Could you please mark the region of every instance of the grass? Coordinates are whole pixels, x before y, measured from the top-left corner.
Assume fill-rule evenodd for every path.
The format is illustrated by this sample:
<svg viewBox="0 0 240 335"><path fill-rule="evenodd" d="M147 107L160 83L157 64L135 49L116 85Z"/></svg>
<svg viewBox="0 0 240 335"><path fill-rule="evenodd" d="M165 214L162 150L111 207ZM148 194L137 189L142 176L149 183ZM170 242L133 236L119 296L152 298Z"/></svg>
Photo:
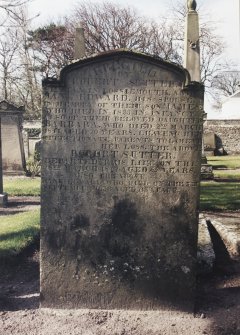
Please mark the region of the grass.
<svg viewBox="0 0 240 335"><path fill-rule="evenodd" d="M207 160L210 165L212 165L214 170L219 169L239 169L240 167L240 156L209 156L208 155Z"/></svg>
<svg viewBox="0 0 240 335"><path fill-rule="evenodd" d="M3 184L4 192L8 193L9 196L39 196L40 194L40 188L41 178L37 177L33 178L27 177L4 177L3 180Z"/></svg>
<svg viewBox="0 0 240 335"><path fill-rule="evenodd" d="M41 211L37 210L27 212L15 214L16 215L1 216L0 233L0 259L6 258L17 255L33 242L39 234L40 218L40 212Z"/></svg>
<svg viewBox="0 0 240 335"><path fill-rule="evenodd" d="M215 179L216 178L225 179L235 179L240 181L240 170L235 170L237 171L233 170L229 171L230 170L213 170L214 174Z"/></svg>
<svg viewBox="0 0 240 335"><path fill-rule="evenodd" d="M200 210L222 211L227 210L240 210L240 183L232 182L223 182L210 181L206 182L201 182L200 206Z"/></svg>

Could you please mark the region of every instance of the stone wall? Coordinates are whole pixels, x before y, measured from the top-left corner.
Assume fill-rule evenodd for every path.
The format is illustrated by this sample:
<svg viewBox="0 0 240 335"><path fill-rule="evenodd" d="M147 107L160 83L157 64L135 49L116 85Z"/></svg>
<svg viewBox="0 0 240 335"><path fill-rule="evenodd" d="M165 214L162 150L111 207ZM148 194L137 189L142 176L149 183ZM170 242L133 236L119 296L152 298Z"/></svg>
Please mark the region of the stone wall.
<svg viewBox="0 0 240 335"><path fill-rule="evenodd" d="M221 149L222 148L224 149L224 153L231 154L240 154L240 120L207 120L204 125L204 135L211 133L214 133L216 138L216 143L217 149Z"/></svg>

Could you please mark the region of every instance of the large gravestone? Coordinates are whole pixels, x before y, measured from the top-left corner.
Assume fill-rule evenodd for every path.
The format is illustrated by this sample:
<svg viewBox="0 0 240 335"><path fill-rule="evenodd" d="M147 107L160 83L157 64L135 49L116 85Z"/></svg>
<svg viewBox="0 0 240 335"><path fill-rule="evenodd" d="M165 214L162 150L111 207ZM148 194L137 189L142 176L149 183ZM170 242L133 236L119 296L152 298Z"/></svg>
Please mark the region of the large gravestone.
<svg viewBox="0 0 240 335"><path fill-rule="evenodd" d="M146 55L123 51L118 51L79 61L62 69L60 80L46 80L43 85L44 106L43 111L43 125L41 259L41 307L158 309L165 308L192 308L194 299L196 266L199 182L201 159L203 87L196 83L189 83L189 75L183 68Z"/></svg>
<svg viewBox="0 0 240 335"><path fill-rule="evenodd" d="M0 102L1 129L2 131L2 159L3 169L4 173L9 174L23 174L25 167L25 160L23 140L22 131L22 126L24 107L18 107L4 100Z"/></svg>

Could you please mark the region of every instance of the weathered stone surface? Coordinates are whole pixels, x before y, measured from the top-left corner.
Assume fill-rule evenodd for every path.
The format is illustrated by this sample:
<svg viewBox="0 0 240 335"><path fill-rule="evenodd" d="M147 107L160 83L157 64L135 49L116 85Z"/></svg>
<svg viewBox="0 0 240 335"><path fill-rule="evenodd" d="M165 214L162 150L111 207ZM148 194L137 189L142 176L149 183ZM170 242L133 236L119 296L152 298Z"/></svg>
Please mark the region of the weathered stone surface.
<svg viewBox="0 0 240 335"><path fill-rule="evenodd" d="M203 180L214 179L213 166L208 164L201 164L201 179Z"/></svg>
<svg viewBox="0 0 240 335"><path fill-rule="evenodd" d="M188 75L182 68L145 55L123 51L119 51L80 61L63 69L60 81L45 81L43 89L44 104L43 114L42 180L41 303L43 307L110 308L155 309L180 307L186 309L193 308L195 287L200 165L201 159L203 89L201 85L185 86Z"/></svg>
<svg viewBox="0 0 240 335"><path fill-rule="evenodd" d="M1 101L0 104L1 128L2 132L2 161L3 169L4 173L15 174L20 174L24 173L25 163L24 149L22 133L21 131L22 125L23 111L24 113L23 107L17 107L11 104L6 101Z"/></svg>
<svg viewBox="0 0 240 335"><path fill-rule="evenodd" d="M215 259L215 255L212 242L211 239L206 222L206 220L203 214L201 214L199 218L198 242L198 274L203 274L210 273L213 269Z"/></svg>
<svg viewBox="0 0 240 335"><path fill-rule="evenodd" d="M184 67L189 71L190 75L192 81L201 82L200 69L200 59L199 28L199 23L198 14L196 10L196 1L191 1L187 2L188 11L186 15L185 29L184 48Z"/></svg>
<svg viewBox="0 0 240 335"><path fill-rule="evenodd" d="M214 151L216 150L216 144L215 135L216 134L212 133L205 132L203 138L205 139L203 140L204 146L204 151L205 155L209 156L210 155L214 155Z"/></svg>

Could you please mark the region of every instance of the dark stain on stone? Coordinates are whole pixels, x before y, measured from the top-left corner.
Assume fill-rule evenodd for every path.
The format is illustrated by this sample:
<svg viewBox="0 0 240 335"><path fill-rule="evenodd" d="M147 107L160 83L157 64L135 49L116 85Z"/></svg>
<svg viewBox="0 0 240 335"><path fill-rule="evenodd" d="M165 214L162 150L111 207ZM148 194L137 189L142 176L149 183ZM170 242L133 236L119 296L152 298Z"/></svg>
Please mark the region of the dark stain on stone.
<svg viewBox="0 0 240 335"><path fill-rule="evenodd" d="M87 216L80 214L82 215L77 215L71 225L70 229L73 231L77 231L77 230L89 227L89 218Z"/></svg>
<svg viewBox="0 0 240 335"><path fill-rule="evenodd" d="M66 229L59 231L52 231L50 230L46 233L44 233L45 237L46 240L51 250L53 250L56 252L64 245L67 243L66 240ZM43 232L41 234L43 237Z"/></svg>
<svg viewBox="0 0 240 335"><path fill-rule="evenodd" d="M140 223L138 219L137 209L135 204L127 199L116 202L112 212L111 223L109 226L104 226L100 234L103 238L104 243L104 247L109 254L114 257L123 257L128 255L131 251L131 245L136 242L141 231Z"/></svg>

